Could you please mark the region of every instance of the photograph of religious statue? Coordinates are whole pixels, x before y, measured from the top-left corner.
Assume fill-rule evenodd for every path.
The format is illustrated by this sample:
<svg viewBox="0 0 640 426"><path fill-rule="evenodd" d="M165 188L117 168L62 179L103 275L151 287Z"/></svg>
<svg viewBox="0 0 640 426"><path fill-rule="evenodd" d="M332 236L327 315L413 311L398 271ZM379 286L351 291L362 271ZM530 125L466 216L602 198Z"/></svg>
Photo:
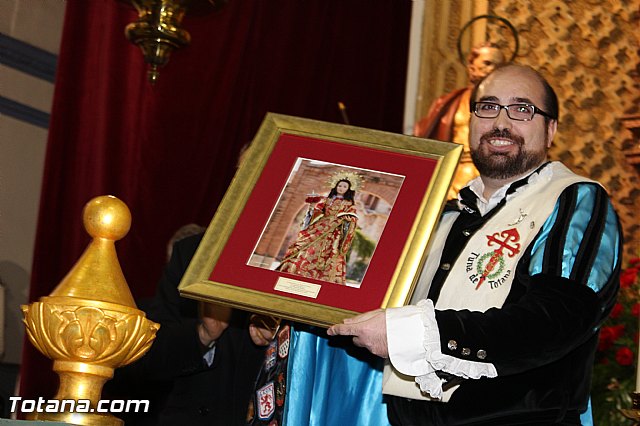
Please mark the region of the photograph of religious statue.
<svg viewBox="0 0 640 426"><path fill-rule="evenodd" d="M248 265L331 283L355 287L359 287L365 274L403 181L403 176L302 158L298 158L274 209L249 260Z"/></svg>
<svg viewBox="0 0 640 426"><path fill-rule="evenodd" d="M309 204L303 223L294 242L290 245L276 270L280 271L340 284L346 284L346 254L350 251L356 230L358 218L354 200L355 191L350 179L343 173L332 188L327 196L320 196L313 193L305 198L305 202Z"/></svg>

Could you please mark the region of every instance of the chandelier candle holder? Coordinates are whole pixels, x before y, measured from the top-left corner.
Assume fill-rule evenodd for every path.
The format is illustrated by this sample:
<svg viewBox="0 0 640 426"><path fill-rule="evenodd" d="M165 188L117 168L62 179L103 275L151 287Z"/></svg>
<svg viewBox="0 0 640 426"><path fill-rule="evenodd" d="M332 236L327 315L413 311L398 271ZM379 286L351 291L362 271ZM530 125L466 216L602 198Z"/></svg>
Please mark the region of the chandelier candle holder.
<svg viewBox="0 0 640 426"><path fill-rule="evenodd" d="M145 61L148 65L147 78L152 85L158 80L160 69L167 64L172 51L190 44L191 36L182 26L182 21L188 10L197 15L219 10L226 4L228 0L127 0L130 4L134 6L138 13L137 21L126 25L125 34L128 40L141 48Z"/></svg>
<svg viewBox="0 0 640 426"><path fill-rule="evenodd" d="M113 196L99 196L85 204L83 215L84 227L93 239L79 260L49 296L43 297L38 301L22 307L28 338L37 349L53 361L53 370L59 375L60 381L55 400L88 400L90 405L89 412L34 413L31 419L57 421L80 425L122 425L123 421L107 413L97 413L97 406L105 382L113 377L114 369L126 365L140 358L150 347L160 326L146 318L145 313L137 308L118 261L114 243L128 233L131 223L131 214L125 203Z"/></svg>
<svg viewBox="0 0 640 426"><path fill-rule="evenodd" d="M143 53L145 61L149 66L148 79L151 83L155 83L159 75L159 68L165 66L169 59L170 53L176 49L188 45L191 39L189 33L180 26L186 10L186 0L179 1L167 0L132 0L131 2L138 11L139 19L134 23L129 24L125 30L126 37L133 43L139 46Z"/></svg>

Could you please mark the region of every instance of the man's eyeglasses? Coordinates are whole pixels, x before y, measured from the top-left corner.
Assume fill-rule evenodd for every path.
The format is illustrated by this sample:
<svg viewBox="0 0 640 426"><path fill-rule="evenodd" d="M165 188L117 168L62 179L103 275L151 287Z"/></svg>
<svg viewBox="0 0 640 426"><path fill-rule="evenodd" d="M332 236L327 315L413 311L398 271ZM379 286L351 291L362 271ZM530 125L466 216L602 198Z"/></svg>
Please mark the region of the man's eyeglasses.
<svg viewBox="0 0 640 426"><path fill-rule="evenodd" d="M513 120L522 121L528 121L532 120L535 114L539 114L548 118L554 119L554 118L534 105L523 103L504 105L492 102L480 101L480 102L471 102L471 109L476 116L480 118L495 118L500 114L501 109L505 109L509 118Z"/></svg>

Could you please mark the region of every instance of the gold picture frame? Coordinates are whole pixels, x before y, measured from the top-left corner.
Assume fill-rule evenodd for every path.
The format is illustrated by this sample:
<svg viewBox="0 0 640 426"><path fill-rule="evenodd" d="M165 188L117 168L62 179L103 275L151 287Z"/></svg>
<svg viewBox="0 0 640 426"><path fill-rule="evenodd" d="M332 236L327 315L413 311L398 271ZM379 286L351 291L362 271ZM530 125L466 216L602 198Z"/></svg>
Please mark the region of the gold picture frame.
<svg viewBox="0 0 640 426"><path fill-rule="evenodd" d="M461 145L339 124L270 113L265 118L211 222L179 286L182 296L325 327L371 309L403 306L409 301L427 254L430 238L439 218L462 151ZM275 270L284 264L286 255L301 237L303 228L293 221L305 211L315 211L306 190L320 188L324 178L347 173L364 182L353 203L354 231L360 234L358 255L352 247L340 260L347 279L328 282L326 277L306 276ZM368 257L360 253L368 246ZM317 199L330 200L324 195Z"/></svg>

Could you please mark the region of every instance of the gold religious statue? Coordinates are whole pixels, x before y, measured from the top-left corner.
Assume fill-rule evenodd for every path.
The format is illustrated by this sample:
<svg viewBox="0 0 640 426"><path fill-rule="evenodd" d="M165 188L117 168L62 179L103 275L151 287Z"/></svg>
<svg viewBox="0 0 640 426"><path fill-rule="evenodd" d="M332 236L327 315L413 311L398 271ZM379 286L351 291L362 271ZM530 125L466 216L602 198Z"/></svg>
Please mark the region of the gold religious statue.
<svg viewBox="0 0 640 426"><path fill-rule="evenodd" d="M414 125L414 136L459 143L464 146L463 154L447 198L455 198L459 190L469 181L479 174L471 160L468 139L468 125L470 117L470 97L472 89L481 79L492 71L499 65L505 62L505 57L501 50L493 43L483 43L472 48L467 58L467 70L470 86L453 91L438 98L433 102L426 116Z"/></svg>
<svg viewBox="0 0 640 426"><path fill-rule="evenodd" d="M497 67L502 64L513 61L519 51L519 43L517 31L513 25L505 18L494 15L479 15L472 19L463 26L458 36L457 48L461 64L466 66L469 82L469 86L455 90L436 99L432 104L426 116L417 122L414 127L414 136L458 143L464 146L463 154L448 195L450 199L457 197L457 192L472 179L478 176L478 172L472 162L468 142L468 125L470 117L470 96L474 86ZM510 58L506 59L502 48L491 42L484 42L473 47L467 55L463 54L462 44L464 32L480 20L486 20L488 24L496 24L491 31L485 30L488 39L493 33L505 46L510 45L512 49ZM509 31L513 39L508 43L504 36Z"/></svg>

